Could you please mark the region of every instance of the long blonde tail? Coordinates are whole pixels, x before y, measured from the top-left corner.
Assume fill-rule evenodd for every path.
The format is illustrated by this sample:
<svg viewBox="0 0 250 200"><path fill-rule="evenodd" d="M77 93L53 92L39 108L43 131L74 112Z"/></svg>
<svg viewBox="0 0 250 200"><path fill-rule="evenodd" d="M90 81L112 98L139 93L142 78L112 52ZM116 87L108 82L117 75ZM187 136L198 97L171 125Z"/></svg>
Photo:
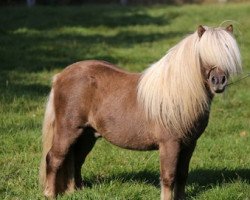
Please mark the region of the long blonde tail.
<svg viewBox="0 0 250 200"><path fill-rule="evenodd" d="M46 179L46 156L49 151L51 148L53 140L54 134L55 119L54 102L54 94L53 87L52 89L49 96L46 108L44 120L43 124L43 128L42 133L43 131L42 138L42 147L43 149L39 175L40 175L40 183L43 189L45 187Z"/></svg>

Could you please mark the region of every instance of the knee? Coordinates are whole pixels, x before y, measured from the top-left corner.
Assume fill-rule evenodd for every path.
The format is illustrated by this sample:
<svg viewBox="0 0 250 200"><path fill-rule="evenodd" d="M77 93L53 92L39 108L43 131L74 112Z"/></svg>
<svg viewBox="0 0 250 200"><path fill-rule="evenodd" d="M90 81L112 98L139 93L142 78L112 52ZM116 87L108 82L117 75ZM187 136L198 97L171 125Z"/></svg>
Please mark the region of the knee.
<svg viewBox="0 0 250 200"><path fill-rule="evenodd" d="M161 178L161 184L165 187L173 188L175 180L175 174L173 173L168 173L164 174Z"/></svg>
<svg viewBox="0 0 250 200"><path fill-rule="evenodd" d="M57 170L59 168L63 161L63 158L54 153L50 150L47 154L46 159L47 172L49 172Z"/></svg>

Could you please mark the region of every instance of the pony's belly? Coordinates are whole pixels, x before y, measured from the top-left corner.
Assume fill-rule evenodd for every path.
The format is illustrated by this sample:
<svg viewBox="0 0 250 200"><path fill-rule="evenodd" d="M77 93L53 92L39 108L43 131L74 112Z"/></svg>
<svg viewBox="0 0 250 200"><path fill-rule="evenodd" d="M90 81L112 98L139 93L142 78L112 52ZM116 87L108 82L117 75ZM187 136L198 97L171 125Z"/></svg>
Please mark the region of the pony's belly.
<svg viewBox="0 0 250 200"><path fill-rule="evenodd" d="M133 150L156 150L158 149L158 145L157 143L149 134L145 133L134 133L136 132L130 133L125 133L121 132L117 133L109 132L103 132L105 133L100 133L101 136L111 143L122 148Z"/></svg>

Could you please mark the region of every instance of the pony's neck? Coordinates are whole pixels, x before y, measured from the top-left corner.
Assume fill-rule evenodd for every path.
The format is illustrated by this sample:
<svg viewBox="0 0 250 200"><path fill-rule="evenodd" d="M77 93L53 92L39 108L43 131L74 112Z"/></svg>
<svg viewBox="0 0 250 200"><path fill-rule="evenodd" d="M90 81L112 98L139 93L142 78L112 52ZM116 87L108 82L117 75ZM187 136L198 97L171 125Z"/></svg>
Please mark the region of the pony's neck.
<svg viewBox="0 0 250 200"><path fill-rule="evenodd" d="M138 99L143 106L147 117L159 124L169 131L178 134L186 134L192 128L194 123L202 113L209 108L210 98L205 87L198 54L197 45L198 39L194 34L187 37L173 48L169 50L165 56L145 71L142 76L138 86Z"/></svg>

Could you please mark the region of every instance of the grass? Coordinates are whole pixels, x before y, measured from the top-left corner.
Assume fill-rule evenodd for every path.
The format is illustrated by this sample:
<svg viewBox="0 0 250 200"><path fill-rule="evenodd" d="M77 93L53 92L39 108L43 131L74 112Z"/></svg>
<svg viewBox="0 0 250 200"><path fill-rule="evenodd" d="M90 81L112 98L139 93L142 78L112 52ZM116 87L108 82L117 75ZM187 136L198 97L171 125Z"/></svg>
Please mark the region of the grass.
<svg viewBox="0 0 250 200"><path fill-rule="evenodd" d="M38 173L41 154L41 126L46 98L50 88L51 77L68 65L76 61L88 59L103 59L117 64L130 71L140 71L163 56L167 50L187 34L193 32L199 24L206 24L215 27L225 20L234 20L235 33L241 49L245 72L250 72L250 59L249 55L250 43L249 23L250 13L250 3L246 4L208 5L189 5L180 7L168 6L142 7L94 6L66 7L37 7L30 9L23 7L0 7L0 14L0 111L0 199L43 199L38 183ZM231 86L224 95L218 95L215 99L208 128L199 140L197 147L191 162L187 191L188 199L211 200L217 199L221 200L250 199L250 143L249 139L250 129L250 78ZM86 188L71 195L61 197L57 199L159 199L160 193L158 152L137 152L120 149L100 139L88 158L82 172L87 183Z"/></svg>

